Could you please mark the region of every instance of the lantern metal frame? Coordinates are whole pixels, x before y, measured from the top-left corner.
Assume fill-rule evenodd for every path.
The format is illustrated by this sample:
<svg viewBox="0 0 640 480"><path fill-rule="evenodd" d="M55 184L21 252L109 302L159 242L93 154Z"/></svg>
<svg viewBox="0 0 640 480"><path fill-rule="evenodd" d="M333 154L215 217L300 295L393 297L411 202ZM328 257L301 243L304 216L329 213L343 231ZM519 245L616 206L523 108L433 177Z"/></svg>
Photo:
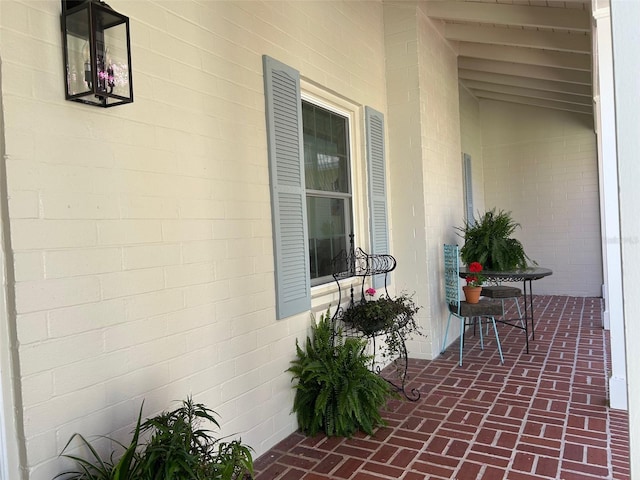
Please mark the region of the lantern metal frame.
<svg viewBox="0 0 640 480"><path fill-rule="evenodd" d="M99 107L110 107L133 102L133 91L129 18L117 12L101 0L61 0L62 6L61 20L63 48L63 64L65 79L65 99ZM108 48L105 32L124 27L124 36L121 40L126 44L126 61L119 64L110 64ZM72 49L69 45L70 37L86 43L82 72L78 67L78 49ZM75 63L69 59L72 54L76 55ZM124 45L120 49L124 54ZM122 86L118 89L118 81Z"/></svg>

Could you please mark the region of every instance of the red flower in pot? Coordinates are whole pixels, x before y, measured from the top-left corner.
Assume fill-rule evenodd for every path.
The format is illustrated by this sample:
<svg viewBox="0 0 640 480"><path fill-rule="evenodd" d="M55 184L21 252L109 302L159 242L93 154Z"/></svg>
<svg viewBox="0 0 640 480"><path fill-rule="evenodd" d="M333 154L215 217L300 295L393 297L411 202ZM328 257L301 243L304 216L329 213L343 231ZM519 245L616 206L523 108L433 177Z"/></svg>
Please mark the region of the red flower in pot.
<svg viewBox="0 0 640 480"><path fill-rule="evenodd" d="M469 270L471 274L466 276L465 279L468 286L477 287L482 285L485 279L481 274L483 267L479 262L472 262L469 266Z"/></svg>

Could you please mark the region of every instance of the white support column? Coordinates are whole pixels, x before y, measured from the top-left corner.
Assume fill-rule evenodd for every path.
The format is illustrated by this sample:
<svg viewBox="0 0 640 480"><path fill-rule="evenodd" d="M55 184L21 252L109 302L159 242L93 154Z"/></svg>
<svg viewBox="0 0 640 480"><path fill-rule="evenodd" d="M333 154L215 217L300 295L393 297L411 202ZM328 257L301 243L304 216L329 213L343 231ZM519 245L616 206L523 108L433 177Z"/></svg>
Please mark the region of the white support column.
<svg viewBox="0 0 640 480"><path fill-rule="evenodd" d="M603 269L604 327L610 330L611 360L611 376L609 380L610 403L612 408L627 410L626 373L621 259L617 164L613 70L610 8L598 8L593 12L595 25L594 34L594 102L598 149L600 193Z"/></svg>
<svg viewBox="0 0 640 480"><path fill-rule="evenodd" d="M0 165L0 480L25 480L28 474L24 468L25 449L21 410L21 395L18 390L20 386L17 364L17 342L15 332L15 308L13 291L10 287L13 277L11 260L9 260L7 227L8 223L6 184L5 179L6 171L4 165ZM3 138L0 138L0 156L4 153ZM3 135L3 123L0 117L0 135ZM0 112L3 104L0 100Z"/></svg>
<svg viewBox="0 0 640 480"><path fill-rule="evenodd" d="M638 135L638 120L640 116L640 91L638 84L640 69L640 57L637 50L640 43L640 30L637 25L640 18L640 2L629 0L612 0L611 6L614 84L615 92L616 143L617 147L621 244L622 262L624 266L622 278L623 295L624 327L626 354L629 421L630 473L631 478L640 478L640 363L635 355L640 343L640 297L633 292L633 287L640 283L640 235L640 221L638 221L638 206L640 202L640 170L638 166L638 157L640 150L640 135Z"/></svg>

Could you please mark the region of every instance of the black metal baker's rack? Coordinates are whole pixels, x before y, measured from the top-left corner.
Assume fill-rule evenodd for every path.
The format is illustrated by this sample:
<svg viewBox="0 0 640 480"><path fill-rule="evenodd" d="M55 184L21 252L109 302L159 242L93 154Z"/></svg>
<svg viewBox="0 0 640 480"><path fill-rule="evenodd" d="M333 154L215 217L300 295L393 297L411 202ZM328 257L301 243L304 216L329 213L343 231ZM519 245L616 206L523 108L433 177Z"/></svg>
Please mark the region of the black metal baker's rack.
<svg viewBox="0 0 640 480"><path fill-rule="evenodd" d="M384 293L389 299L388 288L388 276L397 266L396 259L390 254L370 254L365 252L360 248L354 248L354 238L352 233L350 237L350 251L343 251L333 259L333 277L338 286L338 307L332 317L332 322L334 337L341 330L345 335L366 338L371 341L373 352L372 370L379 374L381 373L380 367L375 364L376 338L385 332L365 333L349 325L342 321L344 312L358 303L362 303L367 301L365 292L366 280L378 275L384 276ZM406 386L408 363L408 353L405 345L402 341L400 357L393 360L398 368L400 384L384 377L397 391L402 393L408 400L417 401L420 397L420 392L414 388L407 392ZM349 282L349 301L346 308L342 307L342 280L359 277L359 299L356 298L357 282ZM405 326L409 318L397 317L395 324L399 329Z"/></svg>

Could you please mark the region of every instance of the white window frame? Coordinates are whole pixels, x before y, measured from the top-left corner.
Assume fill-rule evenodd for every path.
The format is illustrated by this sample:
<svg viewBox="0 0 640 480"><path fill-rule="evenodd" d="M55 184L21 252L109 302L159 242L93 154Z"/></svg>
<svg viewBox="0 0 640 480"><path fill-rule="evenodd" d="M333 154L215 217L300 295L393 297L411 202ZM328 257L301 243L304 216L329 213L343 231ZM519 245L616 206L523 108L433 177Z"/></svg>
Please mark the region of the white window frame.
<svg viewBox="0 0 640 480"><path fill-rule="evenodd" d="M308 82L301 78L301 101L310 103L346 118L348 125L349 174L351 202L351 213L355 246L361 246L359 240L366 237L366 223L361 220L366 217L367 211L362 207L366 205L366 193L363 199L364 185L364 178L365 170L363 150L359 147L362 135L360 133L361 123L357 114L361 107ZM332 280L311 286L312 294L312 299L336 290L336 283Z"/></svg>

